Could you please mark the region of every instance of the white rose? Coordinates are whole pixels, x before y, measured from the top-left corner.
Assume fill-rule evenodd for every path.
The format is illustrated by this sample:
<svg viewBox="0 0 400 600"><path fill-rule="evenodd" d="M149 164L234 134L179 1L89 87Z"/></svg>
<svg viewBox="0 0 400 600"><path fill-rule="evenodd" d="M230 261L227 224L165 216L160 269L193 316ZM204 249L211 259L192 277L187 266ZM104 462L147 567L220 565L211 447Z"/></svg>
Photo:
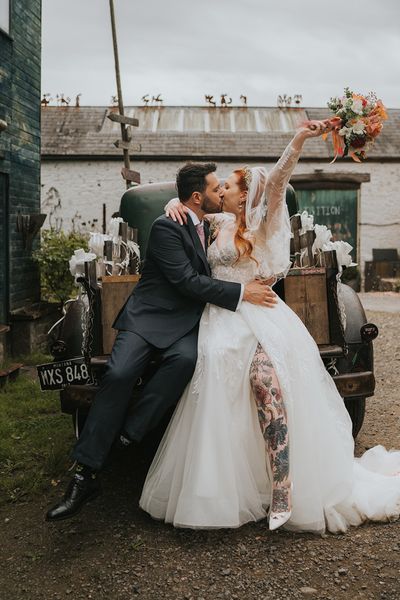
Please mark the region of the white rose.
<svg viewBox="0 0 400 600"><path fill-rule="evenodd" d="M363 134L365 130L365 123L361 121L358 121L352 128L353 133L358 134Z"/></svg>
<svg viewBox="0 0 400 600"><path fill-rule="evenodd" d="M351 129L347 127L343 127L339 130L338 134L344 137L349 135L351 131Z"/></svg>
<svg viewBox="0 0 400 600"><path fill-rule="evenodd" d="M360 99L356 99L352 101L352 103L351 108L354 113L358 114L362 114L363 106L362 102Z"/></svg>

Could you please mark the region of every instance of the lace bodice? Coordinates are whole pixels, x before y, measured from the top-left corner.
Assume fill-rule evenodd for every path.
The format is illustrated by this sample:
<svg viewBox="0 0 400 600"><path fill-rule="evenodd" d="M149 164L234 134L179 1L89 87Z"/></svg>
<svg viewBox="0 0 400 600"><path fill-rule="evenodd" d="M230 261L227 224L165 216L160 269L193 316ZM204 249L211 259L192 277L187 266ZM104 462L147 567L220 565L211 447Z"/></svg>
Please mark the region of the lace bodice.
<svg viewBox="0 0 400 600"><path fill-rule="evenodd" d="M254 260L246 258L237 261L237 253L232 235L224 238L224 242L220 248L219 240L214 241L209 247L207 257L212 273L212 277L218 279L225 281L231 281L245 284L253 280L257 272L257 265Z"/></svg>

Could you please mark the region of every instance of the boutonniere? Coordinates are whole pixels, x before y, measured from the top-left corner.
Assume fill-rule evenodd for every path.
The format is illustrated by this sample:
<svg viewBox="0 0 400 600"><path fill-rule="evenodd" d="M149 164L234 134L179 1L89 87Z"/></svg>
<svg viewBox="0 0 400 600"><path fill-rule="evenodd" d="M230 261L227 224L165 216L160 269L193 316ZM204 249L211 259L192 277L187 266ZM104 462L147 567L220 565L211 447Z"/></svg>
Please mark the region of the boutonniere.
<svg viewBox="0 0 400 600"><path fill-rule="evenodd" d="M209 227L209 231L208 242L207 247L208 247L213 243L217 236L219 232L219 227L215 220L212 220Z"/></svg>

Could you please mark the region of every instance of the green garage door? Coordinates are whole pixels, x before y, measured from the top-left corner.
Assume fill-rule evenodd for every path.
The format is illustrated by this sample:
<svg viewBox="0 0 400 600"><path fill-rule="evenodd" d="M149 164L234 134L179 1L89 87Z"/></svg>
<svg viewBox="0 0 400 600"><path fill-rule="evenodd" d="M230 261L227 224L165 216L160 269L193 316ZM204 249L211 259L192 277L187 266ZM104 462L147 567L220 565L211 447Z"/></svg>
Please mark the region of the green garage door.
<svg viewBox="0 0 400 600"><path fill-rule="evenodd" d="M8 206L7 183L7 176L0 173L0 323L7 323L8 315L8 295L9 291L8 276Z"/></svg>
<svg viewBox="0 0 400 600"><path fill-rule="evenodd" d="M348 242L353 246L352 257L354 262L358 262L357 258L358 234L357 226L358 222L358 189L342 190L332 189L310 190L302 190L296 190L300 212L306 210L314 216L314 223L327 226L332 232L334 240L342 240Z"/></svg>

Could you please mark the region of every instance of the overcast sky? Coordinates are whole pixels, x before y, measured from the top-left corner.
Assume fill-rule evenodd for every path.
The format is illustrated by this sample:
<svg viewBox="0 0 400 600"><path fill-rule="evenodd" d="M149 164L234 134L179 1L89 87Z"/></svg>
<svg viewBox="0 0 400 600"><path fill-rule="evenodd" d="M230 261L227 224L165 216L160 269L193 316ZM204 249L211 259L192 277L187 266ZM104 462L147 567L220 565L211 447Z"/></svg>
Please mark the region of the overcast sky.
<svg viewBox="0 0 400 600"><path fill-rule="evenodd" d="M166 105L204 105L204 94L212 94L217 97L226 92L238 105L240 94L246 94L250 105L275 106L278 94L303 94L303 106L325 106L330 96L341 94L346 85L364 94L373 89L388 107L400 108L400 0L115 0L118 39L124 103L128 105L140 104L143 94L156 95L160 92ZM81 105L108 105L116 87L108 0L43 0L43 37L42 90L53 95L63 92L74 100L77 93L82 93Z"/></svg>

